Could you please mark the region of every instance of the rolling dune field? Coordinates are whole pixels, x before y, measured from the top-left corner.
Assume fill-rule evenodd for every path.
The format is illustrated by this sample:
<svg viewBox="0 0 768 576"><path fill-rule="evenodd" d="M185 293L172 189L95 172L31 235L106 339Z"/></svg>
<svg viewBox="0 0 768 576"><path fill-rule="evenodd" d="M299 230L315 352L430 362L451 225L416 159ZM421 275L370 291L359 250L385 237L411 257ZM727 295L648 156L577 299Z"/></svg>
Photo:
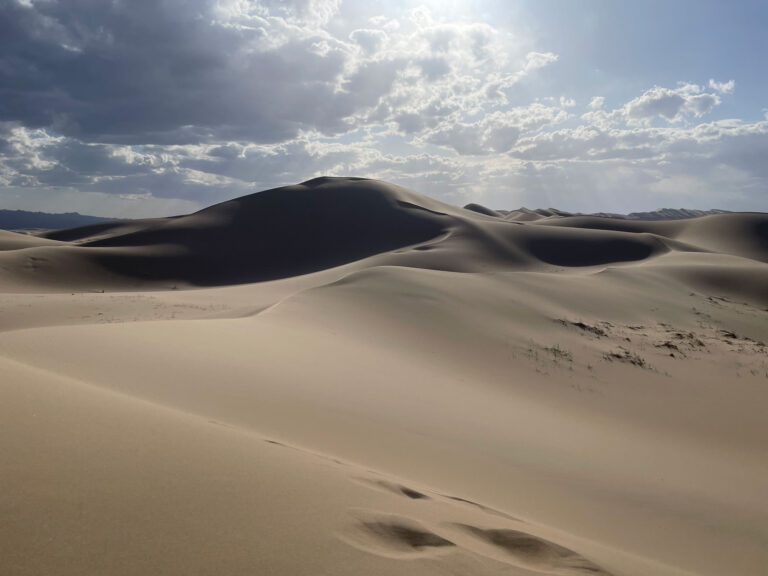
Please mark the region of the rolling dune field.
<svg viewBox="0 0 768 576"><path fill-rule="evenodd" d="M455 207L385 182L353 178L321 178L240 198L186 216L106 223L29 235L0 231L0 550L7 575L151 574L467 575L760 576L768 566L768 214L718 214L683 220L648 221Z"/></svg>

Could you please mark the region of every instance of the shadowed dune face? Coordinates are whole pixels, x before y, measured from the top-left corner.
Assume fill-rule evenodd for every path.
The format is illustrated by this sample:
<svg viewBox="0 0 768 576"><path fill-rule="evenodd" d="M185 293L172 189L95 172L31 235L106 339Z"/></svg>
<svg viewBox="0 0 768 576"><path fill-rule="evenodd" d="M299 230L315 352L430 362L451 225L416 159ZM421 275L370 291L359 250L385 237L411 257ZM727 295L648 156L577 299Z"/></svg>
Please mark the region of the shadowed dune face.
<svg viewBox="0 0 768 576"><path fill-rule="evenodd" d="M504 217L501 214L491 209L476 203L471 203L464 206L464 210L469 210L481 214L494 217L500 218Z"/></svg>
<svg viewBox="0 0 768 576"><path fill-rule="evenodd" d="M393 187L351 179L341 180L319 179L304 184L262 192L218 205L189 216L150 222L145 228L91 240L81 237L81 246L89 248L123 248L93 254L97 263L114 273L151 280L182 280L199 285L244 283L298 275L336 266L401 247L426 241L441 234L448 221L445 215L410 203L398 196ZM71 239L79 236L76 229L51 236ZM105 232L105 226L90 228L99 235Z"/></svg>
<svg viewBox="0 0 768 576"><path fill-rule="evenodd" d="M550 264L569 267L602 265L617 262L624 262L642 260L668 251L667 247L661 240L649 235L630 235L610 232L590 234L569 232L561 235L558 229L556 234L531 236L522 242L527 251L537 259Z"/></svg>
<svg viewBox="0 0 768 576"><path fill-rule="evenodd" d="M575 216L536 222L539 226L636 233L648 233L690 244L700 249L726 253L761 261L768 261L768 214L756 213L728 213L681 220L657 221L635 221L601 217Z"/></svg>
<svg viewBox="0 0 768 576"><path fill-rule="evenodd" d="M167 218L145 219L122 222L118 221L93 224L79 227L48 231L40 234L41 237L64 242L75 242L91 240L101 237L109 237L125 235L132 233L157 227L175 218L174 216Z"/></svg>
<svg viewBox="0 0 768 576"><path fill-rule="evenodd" d="M768 214L755 213L753 214L726 214L695 219L691 220L678 238L683 241L693 243L715 251L736 255L768 263Z"/></svg>

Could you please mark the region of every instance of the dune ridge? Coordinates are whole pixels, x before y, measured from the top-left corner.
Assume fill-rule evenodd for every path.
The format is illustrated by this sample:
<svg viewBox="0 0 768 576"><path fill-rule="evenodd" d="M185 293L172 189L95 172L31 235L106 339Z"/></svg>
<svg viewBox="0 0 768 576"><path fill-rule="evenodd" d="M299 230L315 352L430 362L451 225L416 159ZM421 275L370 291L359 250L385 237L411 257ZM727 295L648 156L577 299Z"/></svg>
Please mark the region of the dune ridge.
<svg viewBox="0 0 768 576"><path fill-rule="evenodd" d="M294 186L261 192L180 217L100 224L30 236L0 231L0 481L1 486L0 567L9 574L410 574L683 576L760 575L768 563L768 460L768 215L719 214L674 221L647 221L520 212L514 217L476 207L454 207L387 183L363 179L320 178Z"/></svg>
<svg viewBox="0 0 768 576"><path fill-rule="evenodd" d="M594 217L560 216L554 210L541 219L509 219L477 206L462 210L393 185L371 180L322 177L294 186L269 190L219 204L187 216L100 224L39 234L40 240L5 240L0 257L7 281L62 289L87 288L99 282L110 289L226 285L288 278L355 262L362 266L385 264L458 271L476 271L597 266L651 259L669 251L713 251L759 260L765 258L768 216L759 214L725 214L680 221L646 222Z"/></svg>

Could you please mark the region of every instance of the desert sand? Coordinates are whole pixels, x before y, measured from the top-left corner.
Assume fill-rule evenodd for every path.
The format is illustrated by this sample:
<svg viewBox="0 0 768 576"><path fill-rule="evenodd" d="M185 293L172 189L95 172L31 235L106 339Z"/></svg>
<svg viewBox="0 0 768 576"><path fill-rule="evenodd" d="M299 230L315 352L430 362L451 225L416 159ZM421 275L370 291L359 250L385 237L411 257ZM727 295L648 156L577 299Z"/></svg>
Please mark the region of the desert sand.
<svg viewBox="0 0 768 576"><path fill-rule="evenodd" d="M768 214L719 214L684 220L644 221L454 207L393 185L371 180L321 178L241 198L187 216L94 225L32 236L0 231L0 572L10 575L369 574L758 576L768 571Z"/></svg>

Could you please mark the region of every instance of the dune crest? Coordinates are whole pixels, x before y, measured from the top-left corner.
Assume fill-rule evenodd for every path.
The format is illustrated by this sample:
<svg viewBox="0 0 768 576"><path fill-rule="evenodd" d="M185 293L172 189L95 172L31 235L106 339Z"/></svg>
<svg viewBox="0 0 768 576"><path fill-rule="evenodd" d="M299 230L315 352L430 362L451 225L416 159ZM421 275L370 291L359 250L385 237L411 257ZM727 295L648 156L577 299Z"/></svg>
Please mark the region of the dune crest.
<svg viewBox="0 0 768 576"><path fill-rule="evenodd" d="M768 216L755 214L724 214L682 221L647 222L595 217L570 217L554 209L534 212L523 209L505 216L475 204L461 210L391 184L359 178L334 178L321 177L293 186L264 191L219 204L190 215L167 218L105 223L42 233L37 240L6 232L0 260L4 271L0 281L8 285L37 285L47 290L81 288L123 289L226 285L259 282L302 275L355 262L357 268L385 264L455 271L474 271L567 268L611 265L648 260L671 251L713 251L760 260L767 252Z"/></svg>

